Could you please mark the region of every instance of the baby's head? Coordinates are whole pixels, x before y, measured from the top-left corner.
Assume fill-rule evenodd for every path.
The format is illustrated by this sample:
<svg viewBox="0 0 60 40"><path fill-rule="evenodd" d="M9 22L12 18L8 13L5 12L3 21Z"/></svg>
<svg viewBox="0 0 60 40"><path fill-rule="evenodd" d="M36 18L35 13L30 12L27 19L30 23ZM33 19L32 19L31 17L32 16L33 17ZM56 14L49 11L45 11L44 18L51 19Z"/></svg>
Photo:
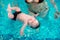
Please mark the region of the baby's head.
<svg viewBox="0 0 60 40"><path fill-rule="evenodd" d="M29 26L30 24L31 28L37 29L40 25L38 21L36 20L34 21L29 21Z"/></svg>

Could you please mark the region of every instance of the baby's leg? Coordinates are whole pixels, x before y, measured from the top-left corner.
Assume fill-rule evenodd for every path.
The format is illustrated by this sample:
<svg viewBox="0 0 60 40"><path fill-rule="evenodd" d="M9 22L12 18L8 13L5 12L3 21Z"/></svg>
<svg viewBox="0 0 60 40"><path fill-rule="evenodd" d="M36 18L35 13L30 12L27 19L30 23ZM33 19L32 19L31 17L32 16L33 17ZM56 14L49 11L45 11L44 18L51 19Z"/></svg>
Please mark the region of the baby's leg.
<svg viewBox="0 0 60 40"><path fill-rule="evenodd" d="M8 12L8 17L12 19L13 17L14 19L14 15L10 12Z"/></svg>
<svg viewBox="0 0 60 40"><path fill-rule="evenodd" d="M11 11L12 11L9 3L8 5L8 9L7 7L8 15L9 18L14 18L14 16Z"/></svg>
<svg viewBox="0 0 60 40"><path fill-rule="evenodd" d="M12 7L12 10L14 10L18 12L21 11L19 7Z"/></svg>

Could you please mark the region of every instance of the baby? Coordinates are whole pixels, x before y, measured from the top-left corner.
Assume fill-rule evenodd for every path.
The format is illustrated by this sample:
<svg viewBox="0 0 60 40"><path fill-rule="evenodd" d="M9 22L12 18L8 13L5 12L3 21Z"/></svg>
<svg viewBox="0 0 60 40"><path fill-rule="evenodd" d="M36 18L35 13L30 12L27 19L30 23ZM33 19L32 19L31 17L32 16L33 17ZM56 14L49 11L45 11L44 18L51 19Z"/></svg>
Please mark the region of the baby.
<svg viewBox="0 0 60 40"><path fill-rule="evenodd" d="M8 13L8 17L12 19L13 20L19 19L20 20L24 22L24 24L21 29L20 32L21 35L23 35L25 27L28 25L32 26L31 27L36 29L37 28L40 26L38 20L36 20L34 16L31 16L26 14L22 12L21 12L20 8L16 7L11 7L9 3L8 6L8 10L7 8ZM16 11L13 15L11 11L14 10Z"/></svg>

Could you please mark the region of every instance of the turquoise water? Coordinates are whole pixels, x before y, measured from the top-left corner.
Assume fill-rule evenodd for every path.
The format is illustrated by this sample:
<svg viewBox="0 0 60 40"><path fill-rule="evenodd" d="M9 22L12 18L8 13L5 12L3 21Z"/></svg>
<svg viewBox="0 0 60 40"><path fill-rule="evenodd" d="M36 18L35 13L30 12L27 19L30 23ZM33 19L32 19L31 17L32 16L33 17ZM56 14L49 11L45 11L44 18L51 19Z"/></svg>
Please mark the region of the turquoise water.
<svg viewBox="0 0 60 40"><path fill-rule="evenodd" d="M20 30L23 24L24 23L18 20L14 21L8 18L7 14L8 14L6 10L9 2L11 5L12 6L16 6L16 5L20 7L22 11L23 12L27 14L28 14L28 9L26 3L25 4L24 0L0 0L0 40L60 40L60 18L56 19L54 18L54 14L56 10L55 10L54 6L50 3L50 0L46 0L48 3L49 8L48 15L44 18L38 16L37 19L40 21L41 25L37 30L35 29L30 28L28 24L24 31L25 34L22 36L20 36ZM55 0L57 6L59 11L60 11L60 0Z"/></svg>

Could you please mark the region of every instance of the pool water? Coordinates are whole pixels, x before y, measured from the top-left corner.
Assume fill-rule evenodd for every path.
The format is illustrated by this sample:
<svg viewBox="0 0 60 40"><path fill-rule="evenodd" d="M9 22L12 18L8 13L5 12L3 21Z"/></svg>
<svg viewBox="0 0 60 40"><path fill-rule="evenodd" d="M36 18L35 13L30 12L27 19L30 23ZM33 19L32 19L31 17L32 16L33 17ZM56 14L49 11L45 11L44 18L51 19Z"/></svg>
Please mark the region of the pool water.
<svg viewBox="0 0 60 40"><path fill-rule="evenodd" d="M29 26L28 24L24 31L24 35L22 37L20 34L20 30L23 25L23 22L22 22L18 20L14 21L8 18L7 7L9 2L11 5L12 6L19 6L21 8L22 12L26 13L27 15L29 13L28 10L27 6L25 2L25 0L0 0L0 40L60 40L60 18L56 19L54 18L54 14L56 11L54 7L51 3L50 0L46 0L48 4L49 8L48 15L47 14L45 18L43 18L39 16L36 18L38 19L40 23L40 27L37 29L33 29L29 27ZM60 11L60 0L55 0L57 6L59 11Z"/></svg>

